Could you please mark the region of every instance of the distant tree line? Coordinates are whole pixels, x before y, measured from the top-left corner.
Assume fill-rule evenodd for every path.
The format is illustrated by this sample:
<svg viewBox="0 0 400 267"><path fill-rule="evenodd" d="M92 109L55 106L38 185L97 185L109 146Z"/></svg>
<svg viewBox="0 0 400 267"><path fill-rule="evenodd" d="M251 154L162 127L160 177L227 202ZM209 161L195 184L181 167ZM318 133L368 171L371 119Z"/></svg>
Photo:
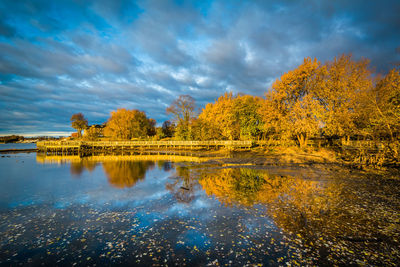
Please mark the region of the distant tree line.
<svg viewBox="0 0 400 267"><path fill-rule="evenodd" d="M162 127L156 127L156 120L147 117L143 111L122 109L113 112L106 123L102 134L110 138L128 140L135 138L150 138L154 139L171 138L177 140L255 140L266 139L285 140L296 143L303 148L312 138L341 139L345 142L353 138L367 138L373 140L385 140L398 143L400 136L400 73L396 67L383 76L373 73L367 59L355 60L349 55L343 55L323 64L316 59L306 58L300 66L282 75L266 93L264 98L250 95L226 93L204 107L200 112L196 112L195 100L190 95L180 95L165 111L173 116L173 120L163 122ZM80 132L88 127L87 120L79 113L72 116L72 126Z"/></svg>
<svg viewBox="0 0 400 267"><path fill-rule="evenodd" d="M3 143L11 143L21 141L25 140L23 136L14 135L10 135L8 136L0 136L0 142Z"/></svg>
<svg viewBox="0 0 400 267"><path fill-rule="evenodd" d="M9 135L7 136L0 136L0 143L12 143L21 142L27 140L33 141L42 140L54 140L58 139L58 137L50 136L41 136L27 137L15 135Z"/></svg>

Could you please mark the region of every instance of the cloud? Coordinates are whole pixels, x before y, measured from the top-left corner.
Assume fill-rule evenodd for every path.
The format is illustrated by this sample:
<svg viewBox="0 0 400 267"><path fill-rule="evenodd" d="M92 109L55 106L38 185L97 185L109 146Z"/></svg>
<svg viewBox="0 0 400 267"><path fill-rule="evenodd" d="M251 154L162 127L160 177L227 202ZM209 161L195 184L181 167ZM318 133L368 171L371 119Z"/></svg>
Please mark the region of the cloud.
<svg viewBox="0 0 400 267"><path fill-rule="evenodd" d="M101 123L107 120L111 111L121 107L143 110L161 124L166 119L165 108L180 94L191 94L200 108L227 91L239 92L262 96L281 74L300 65L304 57L315 57L324 62L344 53L352 53L355 58L368 57L377 72L387 72L400 57L400 53L396 53L396 48L400 46L400 17L400 4L396 1L231 1L131 1L127 0L109 1L6 1L0 1L0 134L29 134L49 132L71 132L69 117L74 113L83 112L91 123Z"/></svg>

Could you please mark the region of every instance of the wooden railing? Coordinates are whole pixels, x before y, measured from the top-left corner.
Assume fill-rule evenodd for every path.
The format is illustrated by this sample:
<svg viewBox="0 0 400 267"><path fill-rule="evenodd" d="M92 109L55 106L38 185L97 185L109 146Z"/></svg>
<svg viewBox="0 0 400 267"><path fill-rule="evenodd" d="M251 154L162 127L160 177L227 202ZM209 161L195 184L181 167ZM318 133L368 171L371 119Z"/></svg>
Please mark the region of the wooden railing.
<svg viewBox="0 0 400 267"><path fill-rule="evenodd" d="M213 140L211 141L41 141L37 142L37 147L39 150L48 148L65 147L106 147L148 147L155 146L159 147L163 146L170 147L179 147L208 146L214 146L237 147L252 147L252 141L219 141Z"/></svg>
<svg viewBox="0 0 400 267"><path fill-rule="evenodd" d="M351 140L346 142L342 142L342 141L338 139L334 140L328 145L328 140L324 139L314 140L310 139L306 145L316 147L323 146L321 147L328 146L333 146L340 147L344 149L369 149L367 148L376 149L381 149L385 146L384 142L379 141L365 140ZM269 140L263 140L255 141L255 144L259 146L273 147L280 146L288 147L297 145L294 139L289 141L283 140L267 139Z"/></svg>

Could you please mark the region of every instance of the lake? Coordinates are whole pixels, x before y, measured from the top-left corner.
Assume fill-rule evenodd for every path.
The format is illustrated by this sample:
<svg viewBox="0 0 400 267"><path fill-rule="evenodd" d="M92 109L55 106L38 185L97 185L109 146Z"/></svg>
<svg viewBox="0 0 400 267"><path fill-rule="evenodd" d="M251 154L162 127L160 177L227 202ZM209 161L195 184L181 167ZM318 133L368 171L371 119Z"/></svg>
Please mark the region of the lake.
<svg viewBox="0 0 400 267"><path fill-rule="evenodd" d="M0 265L111 265L115 264L146 265L244 265L249 264L272 265L325 265L342 264L396 265L400 260L400 200L399 189L400 181L397 175L386 172L366 172L330 165L306 166L229 166L218 164L208 164L207 159L188 155L129 155L121 156L103 155L80 157L75 155L63 156L28 153L0 154Z"/></svg>
<svg viewBox="0 0 400 267"><path fill-rule="evenodd" d="M8 143L4 144L0 144L0 152L1 150L16 149L35 149L36 147L36 143Z"/></svg>

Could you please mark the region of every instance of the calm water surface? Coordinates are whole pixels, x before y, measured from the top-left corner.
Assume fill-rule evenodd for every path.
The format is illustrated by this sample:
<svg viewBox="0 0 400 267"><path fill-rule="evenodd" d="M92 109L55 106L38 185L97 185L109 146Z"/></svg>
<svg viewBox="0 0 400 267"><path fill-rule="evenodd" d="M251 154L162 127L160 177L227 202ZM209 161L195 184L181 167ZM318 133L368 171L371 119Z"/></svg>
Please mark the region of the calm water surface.
<svg viewBox="0 0 400 267"><path fill-rule="evenodd" d="M235 265L256 264L268 265L305 264L377 264L394 265L399 262L399 224L400 220L399 179L331 167L327 168L295 167L288 168L270 167L266 170L236 166L225 167L199 164L203 159L184 156L96 156L81 158L77 156L46 156L34 153L1 154L0 166L0 265L16 264L99 265L119 264L142 265Z"/></svg>
<svg viewBox="0 0 400 267"><path fill-rule="evenodd" d="M0 152L1 150L14 149L35 149L36 147L36 143L8 143L4 144L0 144Z"/></svg>

